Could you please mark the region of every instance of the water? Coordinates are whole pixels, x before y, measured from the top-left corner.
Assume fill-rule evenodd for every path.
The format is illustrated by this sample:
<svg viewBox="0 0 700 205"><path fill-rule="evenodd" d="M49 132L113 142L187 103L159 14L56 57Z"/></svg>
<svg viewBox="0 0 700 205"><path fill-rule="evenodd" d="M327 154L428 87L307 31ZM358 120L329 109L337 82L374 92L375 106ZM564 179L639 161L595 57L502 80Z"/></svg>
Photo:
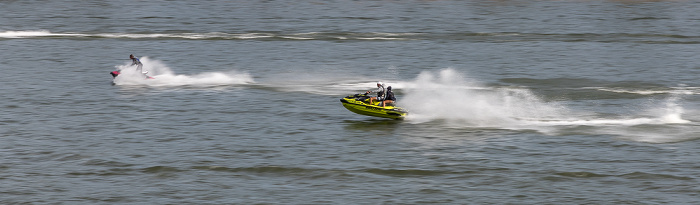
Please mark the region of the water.
<svg viewBox="0 0 700 205"><path fill-rule="evenodd" d="M0 201L4 204L182 204L665 204L695 204L700 202L698 153L700 75L697 47L700 43L700 4L690 1L442 1L121 1L99 2L50 1L0 1L0 96L0 140ZM401 106L411 111L406 120L396 121L357 115L343 108L338 100L344 96L372 89L378 79L394 87ZM140 57L153 80L144 80L130 66L129 53ZM113 81L108 72L118 69L126 73Z"/></svg>

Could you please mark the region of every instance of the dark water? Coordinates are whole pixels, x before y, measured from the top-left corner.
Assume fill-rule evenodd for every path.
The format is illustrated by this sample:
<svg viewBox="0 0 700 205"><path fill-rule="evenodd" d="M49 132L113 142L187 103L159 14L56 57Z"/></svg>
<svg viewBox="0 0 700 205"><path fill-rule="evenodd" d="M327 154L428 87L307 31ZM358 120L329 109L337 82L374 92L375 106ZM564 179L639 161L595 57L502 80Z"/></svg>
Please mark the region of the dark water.
<svg viewBox="0 0 700 205"><path fill-rule="evenodd" d="M700 4L692 1L470 1L0 1L0 110L0 204L476 204L700 204L698 149L700 140L700 84L696 80L700 73ZM397 121L358 115L343 108L337 99L373 88L378 79L395 88L399 105L411 111L407 120ZM133 53L140 58L153 80L143 80L126 57ZM118 69L125 73L113 81L108 72Z"/></svg>

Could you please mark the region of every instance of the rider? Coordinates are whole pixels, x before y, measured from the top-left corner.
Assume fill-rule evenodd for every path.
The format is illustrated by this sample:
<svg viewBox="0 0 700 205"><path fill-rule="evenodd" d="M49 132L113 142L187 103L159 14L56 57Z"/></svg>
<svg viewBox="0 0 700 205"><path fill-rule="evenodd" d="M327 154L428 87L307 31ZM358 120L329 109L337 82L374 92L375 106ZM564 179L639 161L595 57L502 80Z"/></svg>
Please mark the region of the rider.
<svg viewBox="0 0 700 205"><path fill-rule="evenodd" d="M143 73L142 69L143 65L138 58L136 58L132 53L130 56L131 61L132 59L132 64L130 65L134 66L132 65L137 65L137 69L138 71ZM147 71L146 72L147 74Z"/></svg>
<svg viewBox="0 0 700 205"><path fill-rule="evenodd" d="M143 71L142 66L143 68L143 65L138 58L137 58L132 54L131 53L130 58L132 61L132 66L135 65L137 65L137 70L143 74L147 79L152 79L152 77L148 76L148 71Z"/></svg>
<svg viewBox="0 0 700 205"><path fill-rule="evenodd" d="M371 97L369 103L371 105L373 104L373 100L376 100L380 102L384 100L385 92L386 94L385 84L384 84L380 81L378 81L377 83L377 87L378 89L374 92L377 92L377 97ZM367 91L366 94L368 94L372 92L373 91Z"/></svg>
<svg viewBox="0 0 700 205"><path fill-rule="evenodd" d="M392 87L390 86L387 87L386 96L382 102L382 107L385 107L387 103L388 104L391 104L395 102L396 100L396 99L393 92L392 91Z"/></svg>

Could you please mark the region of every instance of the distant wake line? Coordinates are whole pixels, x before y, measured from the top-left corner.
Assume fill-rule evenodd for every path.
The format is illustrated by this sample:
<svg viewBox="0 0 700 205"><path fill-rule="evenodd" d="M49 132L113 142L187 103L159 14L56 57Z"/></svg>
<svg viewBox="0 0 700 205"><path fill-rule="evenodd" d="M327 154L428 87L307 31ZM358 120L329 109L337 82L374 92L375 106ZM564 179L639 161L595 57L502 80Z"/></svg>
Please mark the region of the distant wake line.
<svg viewBox="0 0 700 205"><path fill-rule="evenodd" d="M654 90L634 89L612 88L603 88L591 87L592 89L596 89L602 91L617 93L635 94L642 95L651 95L666 94L689 95L696 95L700 94L700 87L671 87L670 89L662 90Z"/></svg>
<svg viewBox="0 0 700 205"><path fill-rule="evenodd" d="M477 32L442 33L421 33L401 32L397 33L377 32L321 32L287 33L268 32L264 33L226 33L220 32L198 33L84 33L54 33L47 30L36 30L32 31L0 31L0 39L29 38L111 38L134 39L175 39L198 40L323 40L388 41L425 40L469 40L483 42L553 41L569 42L573 41L606 42L631 42L653 44L700 44L700 36L687 36L672 34L639 34L617 33L595 34L588 33L572 34L528 33L498 32L493 33Z"/></svg>
<svg viewBox="0 0 700 205"><path fill-rule="evenodd" d="M178 39L201 40L242 40L265 39L294 40L414 40L410 36L420 35L413 33L324 33L320 32L298 33L285 34L275 33L223 33L219 32L201 33L170 33L164 34L154 33L150 34L130 33L97 33L93 34L79 33L55 33L45 30L39 30L35 31L10 31L0 32L0 38L92 38L114 38L137 39Z"/></svg>

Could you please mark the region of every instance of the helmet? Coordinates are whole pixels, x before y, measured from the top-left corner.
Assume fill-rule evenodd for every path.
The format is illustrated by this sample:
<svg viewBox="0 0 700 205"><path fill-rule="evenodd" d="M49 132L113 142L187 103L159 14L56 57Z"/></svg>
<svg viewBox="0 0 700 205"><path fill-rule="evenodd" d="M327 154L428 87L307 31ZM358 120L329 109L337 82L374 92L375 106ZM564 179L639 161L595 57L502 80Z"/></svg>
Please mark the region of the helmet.
<svg viewBox="0 0 700 205"><path fill-rule="evenodd" d="M377 82L378 88L381 84L382 85L384 84L380 81Z"/></svg>

